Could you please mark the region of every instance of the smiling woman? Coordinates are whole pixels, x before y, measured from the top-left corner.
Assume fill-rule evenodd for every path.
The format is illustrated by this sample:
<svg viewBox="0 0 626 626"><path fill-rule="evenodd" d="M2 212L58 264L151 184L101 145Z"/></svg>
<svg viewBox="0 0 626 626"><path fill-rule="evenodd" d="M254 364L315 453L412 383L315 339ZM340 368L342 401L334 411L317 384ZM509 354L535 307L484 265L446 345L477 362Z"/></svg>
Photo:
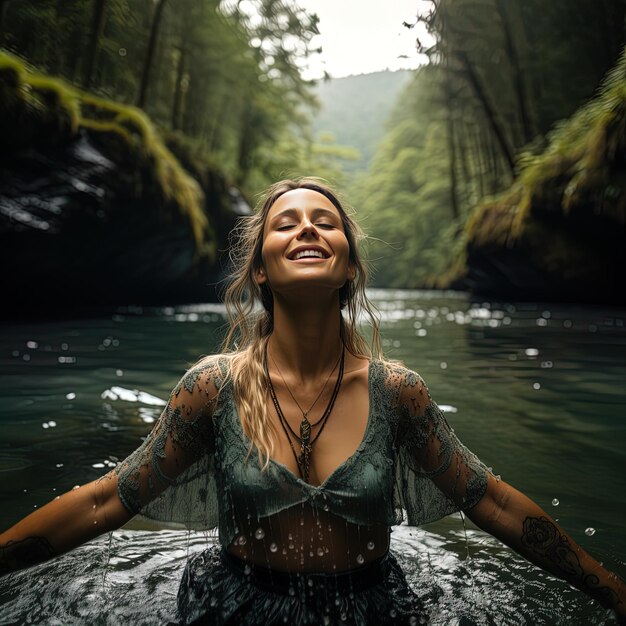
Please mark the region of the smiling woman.
<svg viewBox="0 0 626 626"><path fill-rule="evenodd" d="M366 268L358 253L359 229L331 190L316 179L277 182L268 192L257 214L242 221L231 253L235 268L225 298L231 323L222 354L201 359L176 385L162 414L142 446L101 479L74 490L33 513L0 536L0 571L9 571L42 561L122 524L136 514L198 528L219 528L219 545L193 556L187 563L177 598L180 624L426 624L433 616L410 587L389 545L390 527L403 521L416 526L462 510L478 525L535 563L565 579L616 612L624 624L626 590L622 582L579 548L541 508L497 477L458 440L418 373L382 358L377 323L365 294ZM369 345L356 327L363 314L369 315L372 326Z"/></svg>

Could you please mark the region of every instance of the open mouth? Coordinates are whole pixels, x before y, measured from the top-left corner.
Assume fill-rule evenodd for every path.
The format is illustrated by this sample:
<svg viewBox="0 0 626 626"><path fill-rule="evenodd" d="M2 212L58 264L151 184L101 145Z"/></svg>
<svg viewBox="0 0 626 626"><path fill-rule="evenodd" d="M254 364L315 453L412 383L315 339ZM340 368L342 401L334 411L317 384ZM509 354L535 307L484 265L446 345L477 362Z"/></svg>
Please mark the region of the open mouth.
<svg viewBox="0 0 626 626"><path fill-rule="evenodd" d="M307 258L327 259L330 255L323 250L318 248L300 248L289 255L288 258L291 260L297 260Z"/></svg>

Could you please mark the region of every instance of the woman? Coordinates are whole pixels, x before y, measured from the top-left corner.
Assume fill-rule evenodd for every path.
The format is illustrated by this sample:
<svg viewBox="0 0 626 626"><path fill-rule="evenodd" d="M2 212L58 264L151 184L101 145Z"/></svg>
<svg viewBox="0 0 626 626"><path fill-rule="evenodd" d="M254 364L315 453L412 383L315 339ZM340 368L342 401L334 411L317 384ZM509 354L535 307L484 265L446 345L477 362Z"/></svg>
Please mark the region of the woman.
<svg viewBox="0 0 626 626"><path fill-rule="evenodd" d="M236 269L225 298L232 322L222 356L205 358L187 372L172 393L161 418L143 445L109 474L46 505L0 536L1 571L10 571L50 558L125 523L136 513L200 528L218 527L221 548L209 549L189 561L179 591L179 616L184 624L417 624L429 620L389 549L390 526L400 522L405 511L409 524L421 524L462 509L471 520L533 562L563 578L616 612L622 624L626 622L626 586L574 543L539 506L495 476L458 441L419 376L399 364L381 360L378 330L365 295L366 272L357 250L359 231L332 191L314 178L279 182L269 189L259 212L242 225L232 257ZM371 317L371 349L357 329L357 318L364 313Z"/></svg>

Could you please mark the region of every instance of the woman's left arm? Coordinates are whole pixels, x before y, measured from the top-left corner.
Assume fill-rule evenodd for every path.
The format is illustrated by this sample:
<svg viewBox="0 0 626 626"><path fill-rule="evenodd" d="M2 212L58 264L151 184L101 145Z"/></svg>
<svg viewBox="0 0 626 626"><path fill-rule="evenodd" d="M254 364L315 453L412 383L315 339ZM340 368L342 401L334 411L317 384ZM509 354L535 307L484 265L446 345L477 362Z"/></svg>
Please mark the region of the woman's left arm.
<svg viewBox="0 0 626 626"><path fill-rule="evenodd" d="M545 511L529 498L503 481L489 475L487 489L480 501L465 513L477 526L497 538L533 563L568 582L598 601L605 607L614 610L621 624L626 624L626 586L620 578L606 569L578 545Z"/></svg>

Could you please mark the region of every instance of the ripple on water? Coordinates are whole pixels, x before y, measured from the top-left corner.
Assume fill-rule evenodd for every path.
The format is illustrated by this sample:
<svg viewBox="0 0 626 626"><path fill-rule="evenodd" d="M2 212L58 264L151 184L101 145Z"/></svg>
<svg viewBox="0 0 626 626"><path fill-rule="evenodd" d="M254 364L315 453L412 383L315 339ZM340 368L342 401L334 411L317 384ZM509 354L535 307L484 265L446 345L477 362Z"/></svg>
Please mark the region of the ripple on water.
<svg viewBox="0 0 626 626"><path fill-rule="evenodd" d="M176 531L149 532L123 530L101 538L51 562L11 576L0 592L2 623L81 623L128 626L169 622L175 620L176 591L188 556L213 545L216 539L203 533ZM457 520L452 527L437 533L405 526L395 527L390 544L406 574L409 583L431 613L431 625L442 626L462 621L468 624L518 624L555 625L576 623L601 623L606 612L590 603L584 595L544 574L481 531L467 529L467 545ZM472 559L465 558L468 549Z"/></svg>

